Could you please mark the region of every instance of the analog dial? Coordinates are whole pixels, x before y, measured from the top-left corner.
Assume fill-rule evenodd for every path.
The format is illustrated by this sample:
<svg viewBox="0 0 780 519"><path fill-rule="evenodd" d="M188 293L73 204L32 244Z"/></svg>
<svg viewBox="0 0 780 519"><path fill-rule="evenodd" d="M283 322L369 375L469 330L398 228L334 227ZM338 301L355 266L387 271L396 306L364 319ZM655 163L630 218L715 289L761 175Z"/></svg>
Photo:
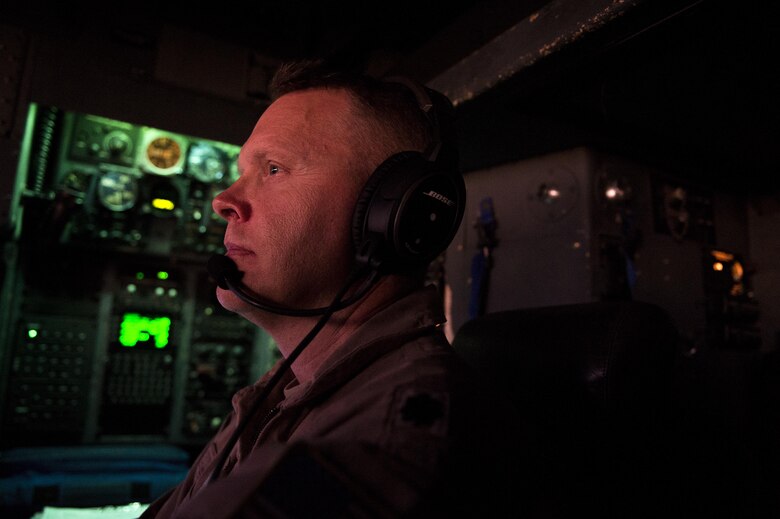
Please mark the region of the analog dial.
<svg viewBox="0 0 780 519"><path fill-rule="evenodd" d="M181 160L182 152L180 145L173 139L169 137L158 137L151 141L147 146L146 153L149 162L156 167L162 169L169 169L176 165Z"/></svg>
<svg viewBox="0 0 780 519"><path fill-rule="evenodd" d="M226 177L228 168L226 162L224 154L218 149L208 144L199 143L192 146L189 152L188 161L188 170L191 175L202 182L207 183L212 183L221 181Z"/></svg>
<svg viewBox="0 0 780 519"><path fill-rule="evenodd" d="M112 211L124 211L130 209L135 205L138 194L138 186L136 178L126 173L114 171L108 171L100 177L98 185L98 197L103 206Z"/></svg>

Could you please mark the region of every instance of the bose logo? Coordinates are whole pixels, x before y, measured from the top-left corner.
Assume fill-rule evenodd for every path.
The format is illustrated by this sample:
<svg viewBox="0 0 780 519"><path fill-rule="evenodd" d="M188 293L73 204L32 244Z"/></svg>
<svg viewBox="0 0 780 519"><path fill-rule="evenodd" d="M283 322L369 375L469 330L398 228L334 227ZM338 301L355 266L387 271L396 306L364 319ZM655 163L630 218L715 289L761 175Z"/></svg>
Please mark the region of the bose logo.
<svg viewBox="0 0 780 519"><path fill-rule="evenodd" d="M437 192L430 190L430 191L422 193L439 201L444 203L449 206L453 206L454 202L445 196Z"/></svg>

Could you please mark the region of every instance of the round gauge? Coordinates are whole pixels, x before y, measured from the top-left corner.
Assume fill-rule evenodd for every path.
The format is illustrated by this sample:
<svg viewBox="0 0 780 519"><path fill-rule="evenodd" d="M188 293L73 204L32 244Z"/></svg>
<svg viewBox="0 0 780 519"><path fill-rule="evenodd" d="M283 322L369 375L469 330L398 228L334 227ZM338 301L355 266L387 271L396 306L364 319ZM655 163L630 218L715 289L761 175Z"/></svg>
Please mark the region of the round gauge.
<svg viewBox="0 0 780 519"><path fill-rule="evenodd" d="M227 167L224 154L218 149L208 144L202 143L198 143L191 147L188 158L188 170L191 175L198 180L205 183L212 183L221 181L227 174Z"/></svg>
<svg viewBox="0 0 780 519"><path fill-rule="evenodd" d="M130 209L135 205L138 194L138 186L136 178L129 174L115 171L108 171L101 176L98 183L98 197L103 206L112 211L124 211Z"/></svg>
<svg viewBox="0 0 780 519"><path fill-rule="evenodd" d="M168 169L176 165L182 157L182 151L180 145L173 139L169 137L157 137L147 145L146 154L150 163L156 167L162 169Z"/></svg>

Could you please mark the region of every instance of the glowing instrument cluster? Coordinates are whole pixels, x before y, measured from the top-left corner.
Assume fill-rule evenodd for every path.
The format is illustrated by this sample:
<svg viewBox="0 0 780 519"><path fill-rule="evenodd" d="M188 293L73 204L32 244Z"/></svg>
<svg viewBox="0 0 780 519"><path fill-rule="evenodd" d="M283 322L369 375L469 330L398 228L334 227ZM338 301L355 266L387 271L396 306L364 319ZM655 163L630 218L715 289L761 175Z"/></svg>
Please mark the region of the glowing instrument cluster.
<svg viewBox="0 0 780 519"><path fill-rule="evenodd" d="M236 161L240 146L176 133L87 114L65 113L61 122L60 149L47 158L48 162L56 161L56 178L52 198L62 196L71 201L72 213L63 242L85 242L101 248L129 248L134 251L165 255L177 252L208 254L221 251L224 222L211 210L211 199L237 179ZM41 148L39 155L49 152Z"/></svg>

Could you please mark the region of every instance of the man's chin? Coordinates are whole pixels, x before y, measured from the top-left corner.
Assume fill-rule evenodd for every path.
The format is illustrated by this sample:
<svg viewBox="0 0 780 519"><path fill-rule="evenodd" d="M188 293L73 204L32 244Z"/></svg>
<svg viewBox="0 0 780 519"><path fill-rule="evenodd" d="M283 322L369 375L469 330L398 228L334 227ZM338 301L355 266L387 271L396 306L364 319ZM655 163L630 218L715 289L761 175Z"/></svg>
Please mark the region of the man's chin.
<svg viewBox="0 0 780 519"><path fill-rule="evenodd" d="M227 310L242 316L254 322L254 319L249 317L253 316L259 312L264 313L255 306L245 301L231 291L217 287L216 292L217 300L223 308Z"/></svg>

